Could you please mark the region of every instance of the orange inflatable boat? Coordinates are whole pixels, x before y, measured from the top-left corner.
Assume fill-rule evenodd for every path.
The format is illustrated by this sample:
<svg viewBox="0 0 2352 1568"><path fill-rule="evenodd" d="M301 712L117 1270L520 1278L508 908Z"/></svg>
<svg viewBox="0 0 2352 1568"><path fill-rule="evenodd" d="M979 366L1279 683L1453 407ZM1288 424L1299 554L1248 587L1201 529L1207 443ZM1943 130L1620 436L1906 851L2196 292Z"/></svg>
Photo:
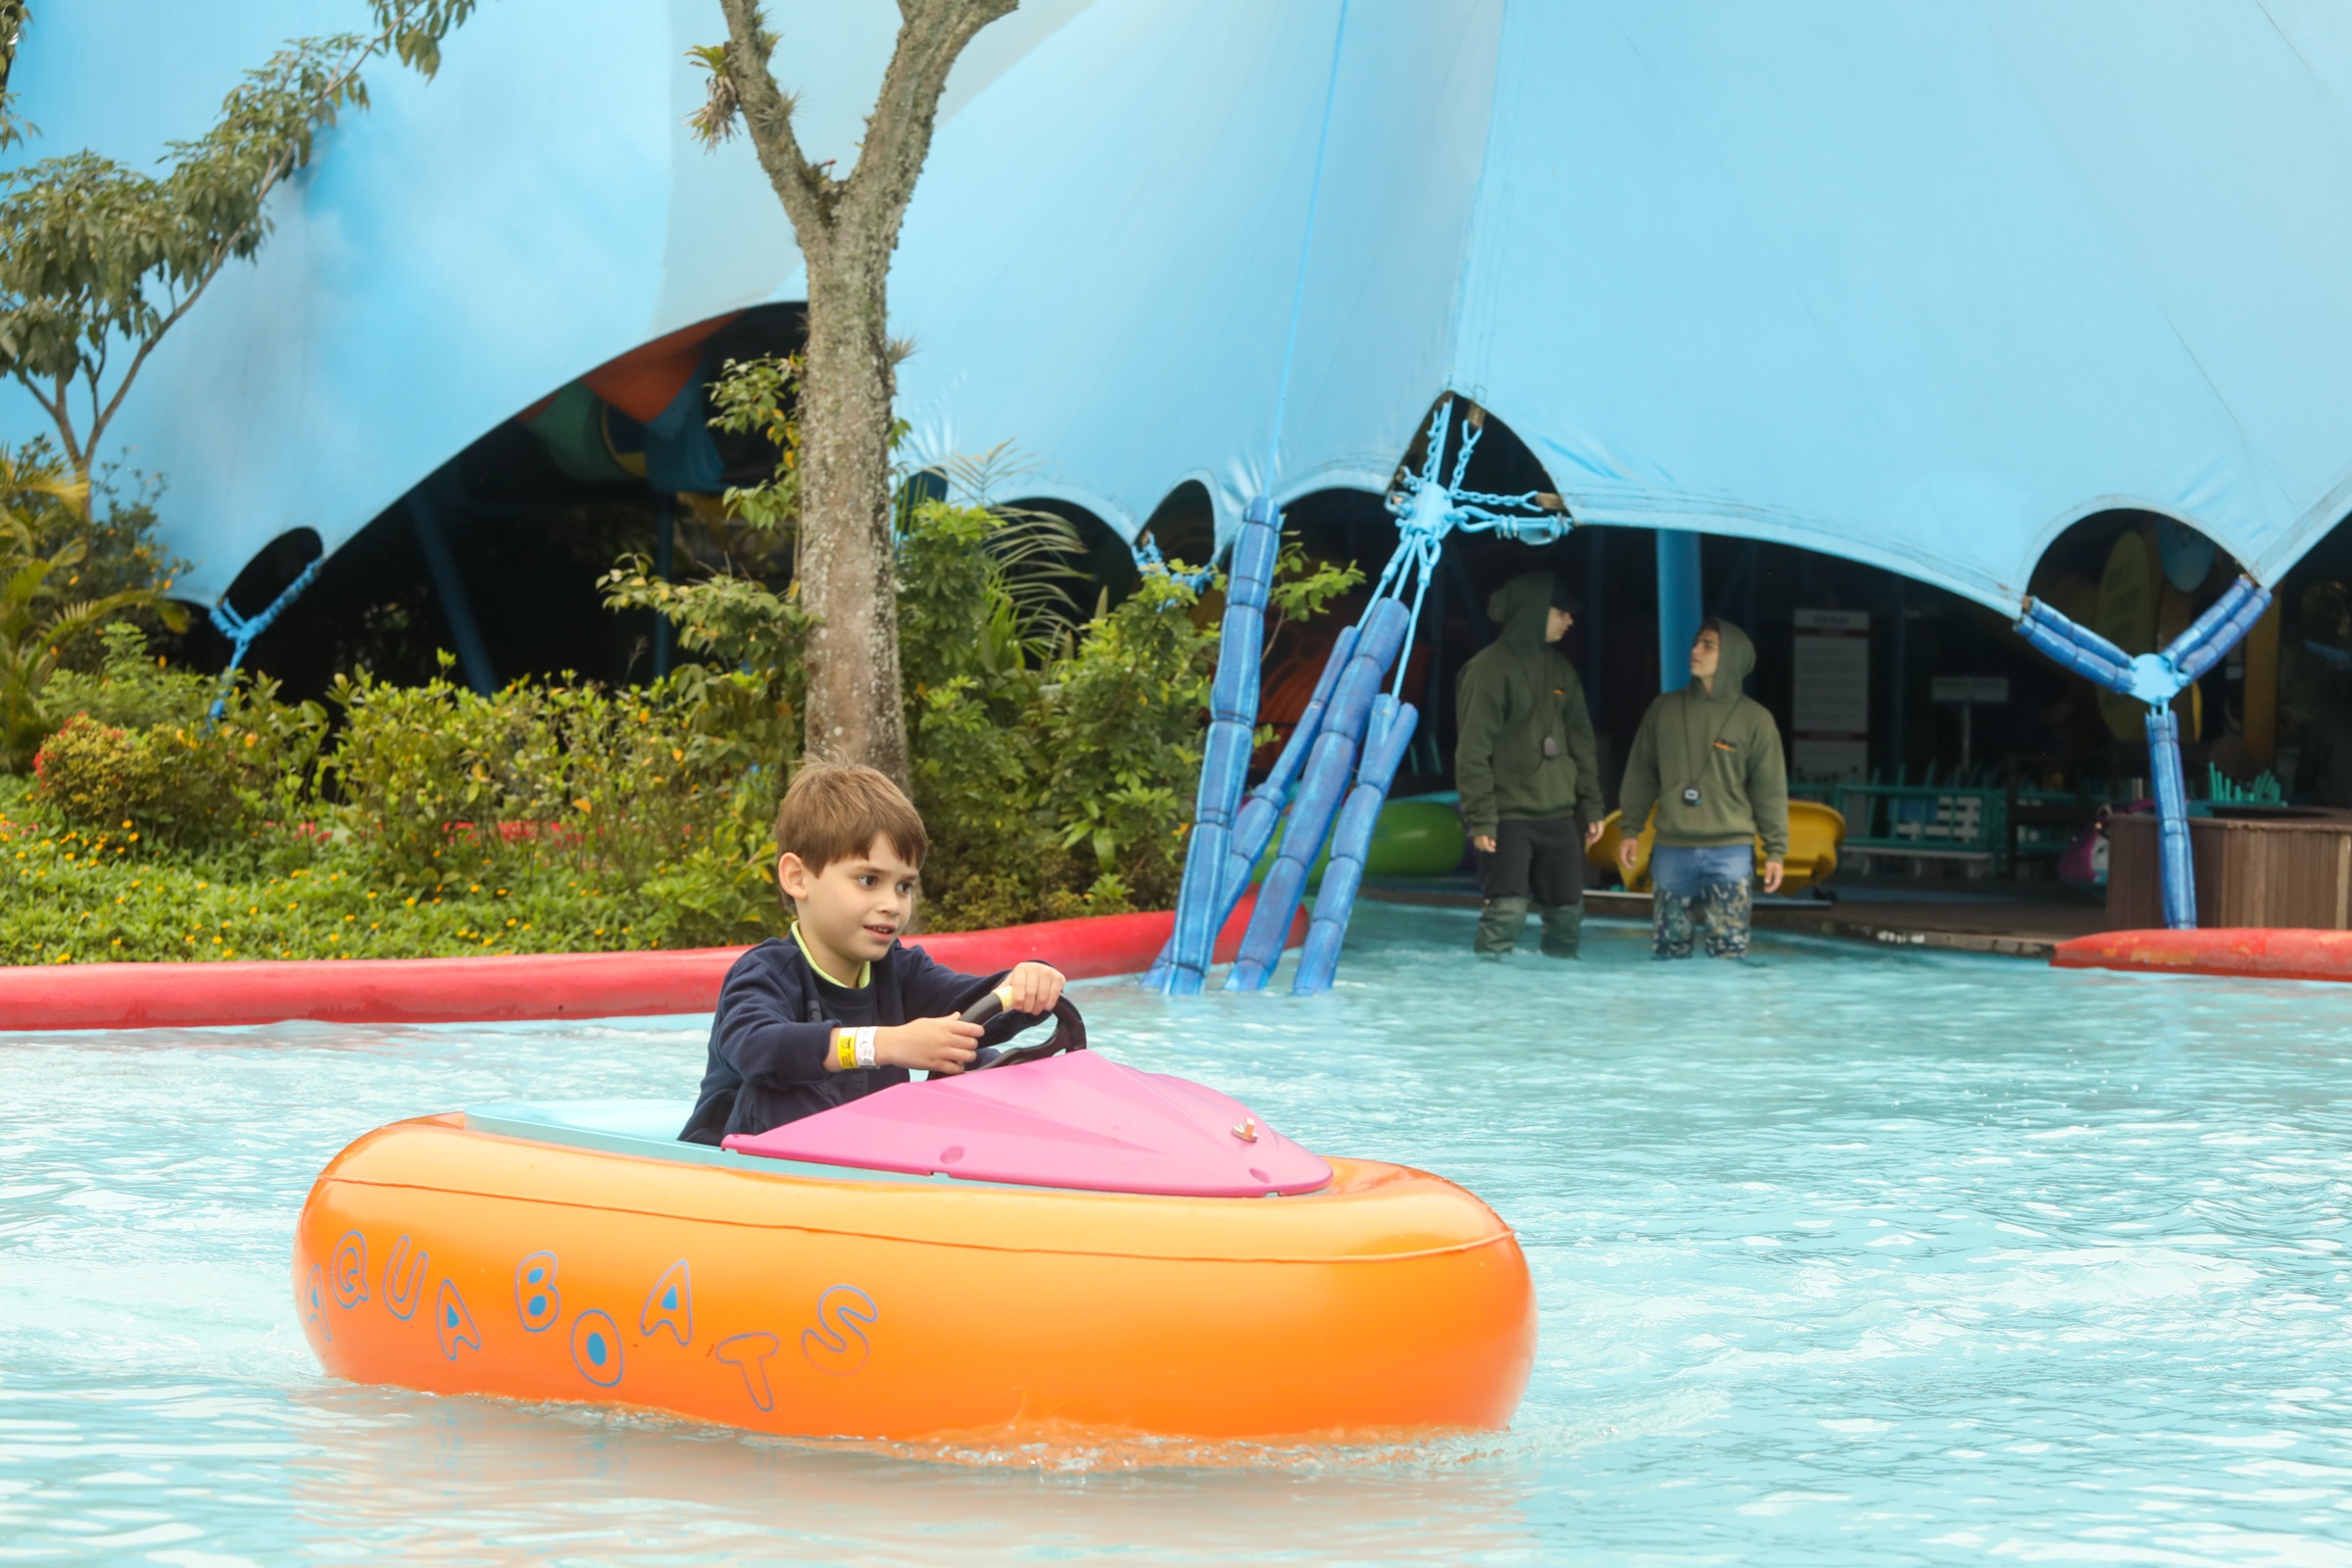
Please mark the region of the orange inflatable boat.
<svg viewBox="0 0 2352 1568"><path fill-rule="evenodd" d="M1507 1425L1530 1374L1537 1327L1529 1272L1512 1232L1477 1198L1438 1177L1393 1164L1314 1157L1202 1085L1122 1067L1084 1050L889 1090L723 1150L675 1142L686 1104L612 1102L494 1106L396 1123L354 1142L318 1177L299 1223L292 1281L309 1342L332 1375L441 1393L614 1403L787 1435L913 1441L1080 1431L1217 1439L1375 1438Z"/></svg>

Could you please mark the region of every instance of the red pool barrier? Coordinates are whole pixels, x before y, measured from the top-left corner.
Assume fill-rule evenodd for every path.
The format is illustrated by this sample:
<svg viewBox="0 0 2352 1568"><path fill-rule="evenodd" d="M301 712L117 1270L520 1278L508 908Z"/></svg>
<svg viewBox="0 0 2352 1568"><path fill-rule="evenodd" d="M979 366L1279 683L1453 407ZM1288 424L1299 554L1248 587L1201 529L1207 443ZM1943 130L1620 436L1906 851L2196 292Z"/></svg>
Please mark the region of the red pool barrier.
<svg viewBox="0 0 2352 1568"><path fill-rule="evenodd" d="M2072 939L2057 945L2051 960L2054 967L2352 982L2352 932L2286 928L2217 928L2192 930L2127 930Z"/></svg>
<svg viewBox="0 0 2352 1568"><path fill-rule="evenodd" d="M402 959L100 963L0 968L0 1030L53 1030L242 1025L300 1019L349 1023L491 1021L692 1013L711 1011L725 974L745 948ZM1147 970L1172 930L1173 912L1164 911L1037 923L913 938L935 960L965 972L990 973L1032 957L1051 962L1075 980ZM1255 901L1252 893L1220 932L1216 956L1231 960ZM1303 910L1288 936L1291 947L1304 940Z"/></svg>

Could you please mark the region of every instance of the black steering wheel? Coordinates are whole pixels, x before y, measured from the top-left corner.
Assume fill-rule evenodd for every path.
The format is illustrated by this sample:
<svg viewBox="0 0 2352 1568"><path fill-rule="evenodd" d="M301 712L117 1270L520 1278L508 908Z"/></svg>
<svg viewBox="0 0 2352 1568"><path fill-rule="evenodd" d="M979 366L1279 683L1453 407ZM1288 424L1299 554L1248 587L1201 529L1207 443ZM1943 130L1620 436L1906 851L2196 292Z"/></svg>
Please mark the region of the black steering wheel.
<svg viewBox="0 0 2352 1568"><path fill-rule="evenodd" d="M1059 1053L1088 1050L1086 1028L1082 1016L1066 996L1058 999L1051 1012L1056 1023L1052 1037L1040 1044L1016 1048L984 1047L964 1072L971 1072L1040 1060ZM1005 1010L1004 987L985 995L961 1012L961 1021L985 1024Z"/></svg>

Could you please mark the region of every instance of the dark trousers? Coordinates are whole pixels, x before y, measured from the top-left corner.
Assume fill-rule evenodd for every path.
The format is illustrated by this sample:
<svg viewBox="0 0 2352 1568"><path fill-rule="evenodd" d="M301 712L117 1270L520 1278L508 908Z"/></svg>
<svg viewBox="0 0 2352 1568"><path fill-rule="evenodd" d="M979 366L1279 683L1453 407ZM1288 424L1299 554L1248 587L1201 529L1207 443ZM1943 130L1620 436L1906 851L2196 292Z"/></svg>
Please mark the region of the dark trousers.
<svg viewBox="0 0 2352 1568"><path fill-rule="evenodd" d="M1584 849L1582 821L1573 816L1543 820L1504 820L1496 826L1496 850L1478 854L1484 908L1473 948L1480 954L1494 956L1513 951L1532 903L1541 911L1544 955L1568 959L1578 956L1581 940Z"/></svg>
<svg viewBox="0 0 2352 1568"><path fill-rule="evenodd" d="M1577 816L1543 820L1505 820L1497 823L1495 851L1478 855L1480 889L1485 899L1511 898L1527 900L1540 906L1554 907L1582 902L1585 859L1582 822Z"/></svg>

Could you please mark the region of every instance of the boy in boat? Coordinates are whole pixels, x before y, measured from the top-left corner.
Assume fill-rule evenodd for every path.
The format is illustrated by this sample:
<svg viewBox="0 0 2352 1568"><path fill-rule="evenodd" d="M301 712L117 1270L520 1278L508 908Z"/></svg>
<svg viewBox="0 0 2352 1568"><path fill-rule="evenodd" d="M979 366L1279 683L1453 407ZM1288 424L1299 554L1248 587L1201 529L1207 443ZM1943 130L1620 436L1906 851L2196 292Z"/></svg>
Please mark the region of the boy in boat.
<svg viewBox="0 0 2352 1568"><path fill-rule="evenodd" d="M1596 743L1577 669L1555 645L1573 623L1573 605L1555 572L1540 571L1511 578L1488 603L1488 616L1502 628L1497 640L1464 664L1457 689L1457 776L1463 819L1478 857L1483 911L1473 944L1478 956L1496 958L1514 950L1532 902L1541 910L1543 954L1574 959L1580 952L1585 846L1598 839L1602 813Z"/></svg>
<svg viewBox="0 0 2352 1568"><path fill-rule="evenodd" d="M1718 617L1704 620L1691 648L1688 686L1655 698L1635 737L1621 790L1620 864L1630 877L1638 855L1638 834L1655 804L1658 826L1648 867L1653 891L1653 950L1658 958L1690 957L1698 924L1706 926L1705 951L1712 957L1744 958L1749 939L1754 843L1761 838L1766 858L1761 884L1768 895L1781 887L1789 836L1786 767L1778 729L1768 710L1742 695L1741 684L1755 663L1753 644L1739 627Z"/></svg>
<svg viewBox="0 0 2352 1568"><path fill-rule="evenodd" d="M945 1076L962 1071L990 1034L1001 1040L1051 1012L1063 989L1063 974L1044 963L1025 962L1003 974L984 978L954 972L897 940L910 919L928 836L917 809L887 776L870 767L812 763L804 766L787 790L776 820L777 885L796 912L788 938L767 940L738 959L721 985L699 1100L680 1138L715 1146L729 1134L757 1134L907 1080L914 1068ZM1005 1010L985 1027L959 1020L960 1010L1000 987L1009 988Z"/></svg>

